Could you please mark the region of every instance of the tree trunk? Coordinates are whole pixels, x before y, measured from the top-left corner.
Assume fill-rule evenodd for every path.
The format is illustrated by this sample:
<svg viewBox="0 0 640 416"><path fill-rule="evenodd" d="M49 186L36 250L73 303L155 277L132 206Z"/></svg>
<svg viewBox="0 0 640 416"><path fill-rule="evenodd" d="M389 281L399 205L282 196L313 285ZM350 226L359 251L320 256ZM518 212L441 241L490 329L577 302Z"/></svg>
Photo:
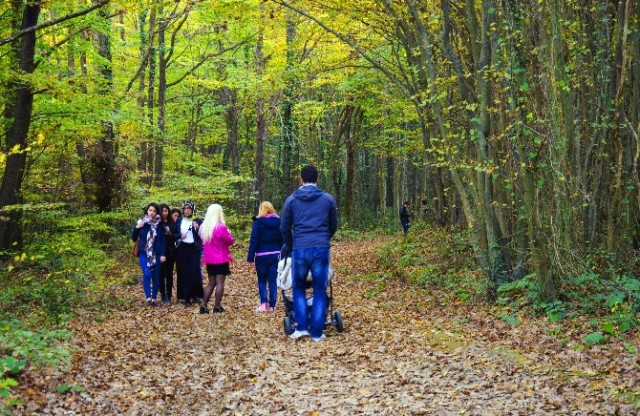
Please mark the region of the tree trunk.
<svg viewBox="0 0 640 416"><path fill-rule="evenodd" d="M22 248L23 241L22 232L22 209L14 206L23 203L21 191L25 168L27 152L26 148L33 107L33 93L31 85L17 80L8 90L15 90L15 102L11 105L13 112L11 119L12 123L7 130L6 147L9 151L0 189L0 215L2 219L0 223L0 243L3 250L18 250ZM35 54L36 36L35 30L24 34L19 39L18 65L21 73L30 75L35 69L34 58ZM23 12L21 29L25 29L36 25L41 9L41 1L32 1L26 5Z"/></svg>
<svg viewBox="0 0 640 416"><path fill-rule="evenodd" d="M256 191L258 195L258 200L262 202L265 198L265 191L264 154L269 121L267 104L262 92L260 95L256 100L256 153L255 162ZM263 40L260 35L255 52L256 71L258 80L262 77L265 64L265 58L263 54Z"/></svg>
<svg viewBox="0 0 640 416"><path fill-rule="evenodd" d="M356 193L356 163L357 147L362 123L364 116L364 110L359 107L349 106L350 110L347 113L345 123L346 169L346 181L344 215L351 227L356 226L356 215L358 211Z"/></svg>
<svg viewBox="0 0 640 416"><path fill-rule="evenodd" d="M152 8L149 24L149 35L151 39L149 45L150 50L148 56L148 76L146 105L147 117L147 122L146 153L145 157L146 161L145 180L148 184L152 184L154 168L154 146L156 134L155 127L155 119L154 115L155 101L156 72L157 66L156 55L157 49L153 40L156 35L157 25L155 4Z"/></svg>
<svg viewBox="0 0 640 416"><path fill-rule="evenodd" d="M158 106L158 130L155 145L155 163L154 170L156 186L162 186L163 180L163 155L165 136L166 91L167 91L166 71L167 67L166 55L165 34L167 26L167 22L166 18L162 18L158 26Z"/></svg>
<svg viewBox="0 0 640 416"><path fill-rule="evenodd" d="M220 102L224 108L224 117L227 135L227 140L224 152L223 161L223 166L227 169L233 169L234 164L232 163L234 155L237 151L239 139L239 118L237 96L237 91L228 87L223 87L217 90L217 95Z"/></svg>
<svg viewBox="0 0 640 416"><path fill-rule="evenodd" d="M145 9L139 14L139 27L140 47L139 54L141 61L141 68L139 72L138 91L137 107L140 113L140 127L139 131L140 135L139 140L140 145L138 159L138 169L140 173L146 172L151 162L147 159L148 153L148 144L145 137L145 130L143 127L146 123L146 116L145 80L146 68L148 64L147 50L149 42L149 37L145 30L147 15L149 10Z"/></svg>
<svg viewBox="0 0 640 416"><path fill-rule="evenodd" d="M93 166L95 189L95 201L99 212L106 212L111 210L122 189L121 177L117 167L114 141L115 137L113 121L109 119L102 119L103 133L91 155ZM113 94L113 80L111 46L109 34L97 33L98 45L98 52L102 59L100 71L103 79L103 86L101 94L107 96ZM99 15L108 26L110 21L105 10L101 8Z"/></svg>
<svg viewBox="0 0 640 416"><path fill-rule="evenodd" d="M84 202L90 205L94 204L91 178L90 169L90 164L85 144L82 137L78 136L76 139L76 152L78 159L78 165L83 191ZM72 50L69 51L68 60L67 75L71 78L75 76L75 69L76 63L75 56ZM80 69L84 79L86 79L87 73L86 58L86 54L82 53L80 57ZM82 94L87 94L87 88L84 82L81 82L79 88ZM87 39L86 32L83 32L81 36L85 39Z"/></svg>
<svg viewBox="0 0 640 416"><path fill-rule="evenodd" d="M294 166L292 150L295 138L294 133L294 121L292 112L293 106L293 92L294 86L292 77L295 57L295 50L293 44L296 34L296 27L291 15L287 12L286 19L286 73L288 74L284 90L284 99L281 106L282 112L282 146L283 150L282 157L282 168L281 195L288 195L295 186L295 179L292 166Z"/></svg>

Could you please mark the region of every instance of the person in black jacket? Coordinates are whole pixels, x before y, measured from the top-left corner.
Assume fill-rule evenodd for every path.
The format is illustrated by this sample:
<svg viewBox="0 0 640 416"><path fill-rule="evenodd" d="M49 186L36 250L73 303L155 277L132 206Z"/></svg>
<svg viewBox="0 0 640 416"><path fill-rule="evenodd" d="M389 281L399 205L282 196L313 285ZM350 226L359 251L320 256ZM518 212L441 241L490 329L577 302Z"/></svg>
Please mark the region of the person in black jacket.
<svg viewBox="0 0 640 416"><path fill-rule="evenodd" d="M165 237L165 253L166 261L162 265L160 273L160 281L159 285L161 301L163 304L167 305L171 304L173 285L173 276L175 261L175 250L173 237L172 235L173 219L170 213L170 207L166 204L160 204L159 206L161 218L161 225L164 229Z"/></svg>
<svg viewBox="0 0 640 416"><path fill-rule="evenodd" d="M248 262L255 262L260 300L260 305L256 308L255 312L274 312L277 298L277 287L276 283L277 275L277 267L279 258L280 250L283 244L283 239L280 229L281 221L272 204L268 201L265 201L260 204L258 216L254 219L247 259Z"/></svg>
<svg viewBox="0 0 640 416"><path fill-rule="evenodd" d="M410 214L408 208L410 204L409 201L404 201L402 206L400 210L400 219L403 230L405 235L407 234L409 229L410 223Z"/></svg>
<svg viewBox="0 0 640 416"><path fill-rule="evenodd" d="M156 306L156 302L159 283L161 264L165 262L165 233L161 223L158 205L154 203L149 203L146 208L144 217L138 220L135 227L133 228L131 236L132 240L137 242L139 262L143 275L143 286L148 306Z"/></svg>

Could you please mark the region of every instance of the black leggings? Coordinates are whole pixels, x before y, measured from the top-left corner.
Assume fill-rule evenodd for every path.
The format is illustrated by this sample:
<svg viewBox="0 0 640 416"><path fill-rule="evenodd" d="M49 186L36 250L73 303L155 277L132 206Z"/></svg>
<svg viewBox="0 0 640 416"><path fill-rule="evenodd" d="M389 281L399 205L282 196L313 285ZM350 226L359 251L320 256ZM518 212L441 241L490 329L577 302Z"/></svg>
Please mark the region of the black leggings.
<svg viewBox="0 0 640 416"><path fill-rule="evenodd" d="M161 296L165 296L166 298L171 299L172 295L173 287L173 273L176 260L175 259L175 253L167 254L166 261L161 265L160 280L159 287Z"/></svg>

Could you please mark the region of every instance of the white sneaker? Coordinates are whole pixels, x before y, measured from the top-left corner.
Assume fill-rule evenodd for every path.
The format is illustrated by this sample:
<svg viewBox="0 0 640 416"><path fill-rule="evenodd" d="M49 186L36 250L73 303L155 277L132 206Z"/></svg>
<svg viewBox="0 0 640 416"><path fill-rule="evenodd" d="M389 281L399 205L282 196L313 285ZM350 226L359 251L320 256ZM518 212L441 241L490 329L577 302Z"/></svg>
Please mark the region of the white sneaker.
<svg viewBox="0 0 640 416"><path fill-rule="evenodd" d="M299 331L300 330L296 330L290 335L288 336L293 339L298 339L307 336L309 336L309 332L305 330Z"/></svg>
<svg viewBox="0 0 640 416"><path fill-rule="evenodd" d="M315 342L319 342L327 338L326 337L323 333L320 337L316 338L310 338Z"/></svg>

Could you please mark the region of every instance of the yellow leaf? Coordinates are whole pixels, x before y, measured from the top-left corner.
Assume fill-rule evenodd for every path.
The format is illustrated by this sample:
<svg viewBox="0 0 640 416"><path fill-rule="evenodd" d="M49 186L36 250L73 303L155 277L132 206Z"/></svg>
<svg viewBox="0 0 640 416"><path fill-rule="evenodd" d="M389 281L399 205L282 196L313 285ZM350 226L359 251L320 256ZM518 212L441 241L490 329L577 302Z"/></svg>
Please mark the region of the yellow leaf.
<svg viewBox="0 0 640 416"><path fill-rule="evenodd" d="M38 133L37 138L37 143L40 145L44 142L45 138L43 133Z"/></svg>

